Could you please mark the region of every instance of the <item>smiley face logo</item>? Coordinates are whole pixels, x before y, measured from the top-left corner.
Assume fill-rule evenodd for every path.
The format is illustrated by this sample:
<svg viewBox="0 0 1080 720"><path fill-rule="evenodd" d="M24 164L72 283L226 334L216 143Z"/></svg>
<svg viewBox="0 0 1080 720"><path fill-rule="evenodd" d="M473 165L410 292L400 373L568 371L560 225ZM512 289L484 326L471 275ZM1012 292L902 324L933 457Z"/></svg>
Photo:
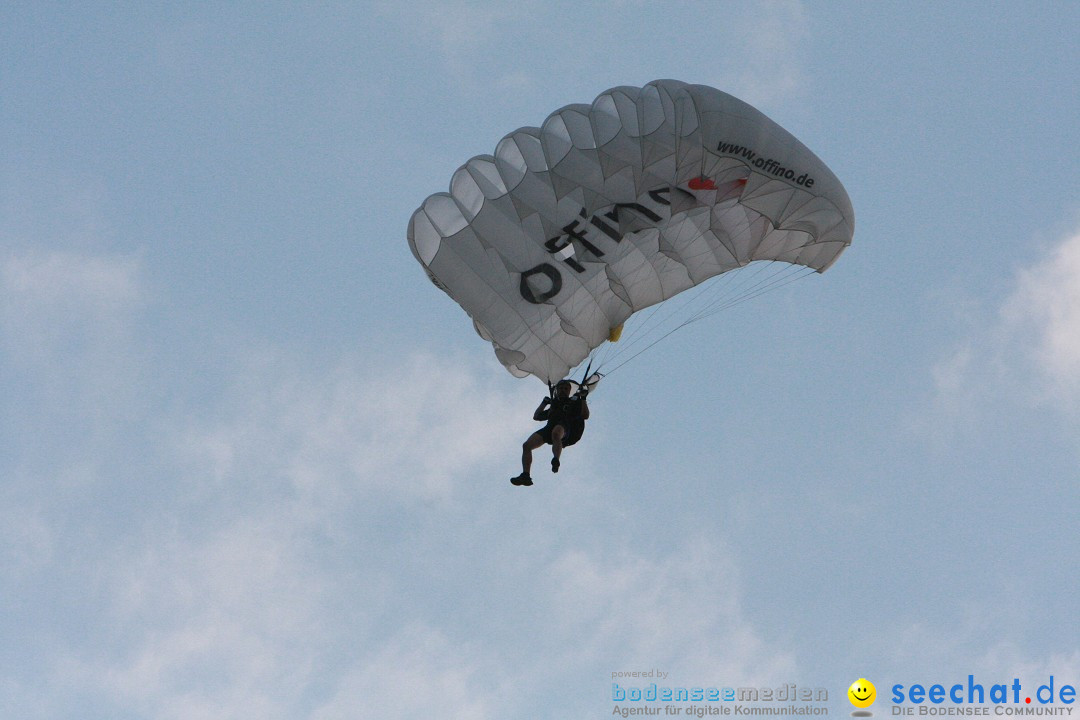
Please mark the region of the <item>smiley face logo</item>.
<svg viewBox="0 0 1080 720"><path fill-rule="evenodd" d="M849 687L848 692L848 696L851 703L858 708L866 708L873 704L876 697L876 688L872 683L864 678L860 678Z"/></svg>

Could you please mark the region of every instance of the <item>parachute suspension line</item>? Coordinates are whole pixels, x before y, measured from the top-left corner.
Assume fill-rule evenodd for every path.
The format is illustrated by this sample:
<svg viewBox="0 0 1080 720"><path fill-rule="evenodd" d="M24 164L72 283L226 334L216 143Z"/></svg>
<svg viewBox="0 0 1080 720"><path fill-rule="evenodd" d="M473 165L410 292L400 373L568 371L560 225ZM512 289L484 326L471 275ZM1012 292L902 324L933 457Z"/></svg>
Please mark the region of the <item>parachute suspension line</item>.
<svg viewBox="0 0 1080 720"><path fill-rule="evenodd" d="M730 271L721 274L704 283L664 301L654 304L640 319L632 318L626 322L630 327L624 330L623 337L617 346L607 343L599 356L598 369L603 368L606 363L613 361L624 355L637 345L647 340L649 336L670 325L673 320L690 315L688 311L694 303L712 294L722 294L724 288L732 284L731 276L738 274Z"/></svg>
<svg viewBox="0 0 1080 720"><path fill-rule="evenodd" d="M632 322L631 328L627 330L624 323L624 329L619 344L609 341L602 344L591 353L589 359L590 368L594 362L598 369L605 367L607 363L616 358L639 341L644 327L648 326L660 308L665 303L657 303L643 313L643 316L636 322L629 318L627 322Z"/></svg>
<svg viewBox="0 0 1080 720"><path fill-rule="evenodd" d="M811 268L778 261L769 261L760 264L753 272L744 271L723 273L712 283L706 283L674 313L686 309L700 298L707 298L707 302L683 320L605 372L607 376L682 328L817 272ZM597 364L597 370L604 368L606 363L620 359L634 345L645 341L648 336L660 330L658 325L644 331L640 325L631 334L635 336L632 342L613 353L605 353L603 361ZM765 267L777 265L781 266L771 273L761 277ZM728 276L744 276L733 282Z"/></svg>
<svg viewBox="0 0 1080 720"><path fill-rule="evenodd" d="M731 276L737 273L729 272L715 277L711 282L703 283L666 301L654 304L641 319L631 318L628 322L630 331L625 331L622 341L613 349L610 342L598 357L597 369L602 369L610 362L614 362L665 328L670 328L678 318L697 314L693 310L694 304L711 295L718 294L725 296L724 288L732 284ZM670 334L669 331L653 342L647 344L644 350ZM634 358L639 353L633 353Z"/></svg>
<svg viewBox="0 0 1080 720"><path fill-rule="evenodd" d="M711 316L788 284L817 272L811 268L801 267L797 269L793 269L780 273L774 274L767 283L760 283L749 291L742 295L722 304L713 303L711 307L701 312L684 324L688 324Z"/></svg>
<svg viewBox="0 0 1080 720"><path fill-rule="evenodd" d="M663 320L651 325L653 319L665 304L669 318L676 311L677 305L671 305L671 300L667 302L658 302L643 312L642 316L634 321L628 320L624 322L624 329L618 345L612 342L603 343L593 354L590 360L591 364L595 359L598 369L602 368L607 362L614 359L638 342L644 328L651 328L643 331L647 334L664 321ZM691 302L691 296L683 295L677 297L684 306ZM690 291L693 294L699 294L704 288L699 286ZM631 326L628 331L625 327L625 322L630 322Z"/></svg>
<svg viewBox="0 0 1080 720"><path fill-rule="evenodd" d="M759 279L753 284L740 290L738 295L728 298L717 297L686 321L684 325L706 318L766 293L815 272L812 268L783 263L781 267L771 274Z"/></svg>
<svg viewBox="0 0 1080 720"><path fill-rule="evenodd" d="M685 325L687 318L693 318L717 304L738 296L746 282L762 272L763 268L771 263L755 263L755 267L725 272L665 302L655 305L648 315L632 325L632 329L613 352L606 353L599 367L604 367L604 363L612 362L632 351L637 346L645 342L651 348L650 338L661 332L665 338L669 333L664 331L676 323L675 330ZM657 320L656 315L662 304L664 308ZM792 265L782 263L786 268Z"/></svg>

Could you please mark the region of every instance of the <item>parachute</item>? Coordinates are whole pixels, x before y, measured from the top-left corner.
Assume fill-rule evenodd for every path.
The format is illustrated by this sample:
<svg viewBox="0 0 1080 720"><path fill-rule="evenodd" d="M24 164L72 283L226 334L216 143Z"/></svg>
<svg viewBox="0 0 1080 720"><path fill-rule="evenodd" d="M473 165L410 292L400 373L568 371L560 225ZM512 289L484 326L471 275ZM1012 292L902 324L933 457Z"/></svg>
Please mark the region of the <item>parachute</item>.
<svg viewBox="0 0 1080 720"><path fill-rule="evenodd" d="M539 128L523 127L502 138L492 155L474 156L452 176L449 192L432 194L410 218L408 244L430 279L469 314L479 335L492 344L499 361L516 377L533 375L550 384L564 377L603 344L616 340L629 316L718 276L759 261L787 263L821 273L830 267L852 240L855 219L848 195L835 175L802 143L755 108L715 88L659 79L642 87L617 87L600 94L591 105L571 104L551 114Z"/></svg>

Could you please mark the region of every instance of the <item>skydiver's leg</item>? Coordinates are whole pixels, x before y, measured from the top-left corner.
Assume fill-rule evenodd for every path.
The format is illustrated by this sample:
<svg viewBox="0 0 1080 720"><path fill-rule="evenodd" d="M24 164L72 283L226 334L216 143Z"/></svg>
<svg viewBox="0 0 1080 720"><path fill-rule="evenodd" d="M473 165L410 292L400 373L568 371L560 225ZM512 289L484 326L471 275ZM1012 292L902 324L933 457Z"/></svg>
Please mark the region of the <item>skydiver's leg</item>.
<svg viewBox="0 0 1080 720"><path fill-rule="evenodd" d="M545 443L540 433L536 432L529 436L522 446L522 463L523 475L528 476L530 473L532 461L532 451L540 447Z"/></svg>
<svg viewBox="0 0 1080 720"><path fill-rule="evenodd" d="M564 426L560 424L553 427L551 435L552 439L552 447L553 457L551 463L553 472L558 472L560 465L560 458L563 447L562 442L566 434L566 430Z"/></svg>

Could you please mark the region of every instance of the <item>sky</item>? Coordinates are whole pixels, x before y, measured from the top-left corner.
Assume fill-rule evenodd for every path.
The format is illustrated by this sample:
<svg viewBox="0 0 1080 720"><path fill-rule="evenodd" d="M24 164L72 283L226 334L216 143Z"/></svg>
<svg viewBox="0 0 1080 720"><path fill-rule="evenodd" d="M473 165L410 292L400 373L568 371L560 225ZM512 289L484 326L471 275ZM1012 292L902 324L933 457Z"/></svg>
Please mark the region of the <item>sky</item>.
<svg viewBox="0 0 1080 720"><path fill-rule="evenodd" d="M1080 95L1080 6L1072 3L662 2L447 3L4 3L0 26L0 717L128 720L602 718L614 713L613 683L650 683L615 673L661 670L675 687L827 687L830 715L848 714L847 686L862 677L878 685L877 716L890 714L891 686L963 682L1080 685L1080 442ZM532 488L510 486L543 384L507 374L462 310L429 283L405 243L409 215L471 156L491 152L504 134L618 85L641 85L661 77L714 86L755 105L810 147L844 183L857 214L853 244L832 268L679 331L606 379L591 398L588 431L553 476L539 454Z"/></svg>

